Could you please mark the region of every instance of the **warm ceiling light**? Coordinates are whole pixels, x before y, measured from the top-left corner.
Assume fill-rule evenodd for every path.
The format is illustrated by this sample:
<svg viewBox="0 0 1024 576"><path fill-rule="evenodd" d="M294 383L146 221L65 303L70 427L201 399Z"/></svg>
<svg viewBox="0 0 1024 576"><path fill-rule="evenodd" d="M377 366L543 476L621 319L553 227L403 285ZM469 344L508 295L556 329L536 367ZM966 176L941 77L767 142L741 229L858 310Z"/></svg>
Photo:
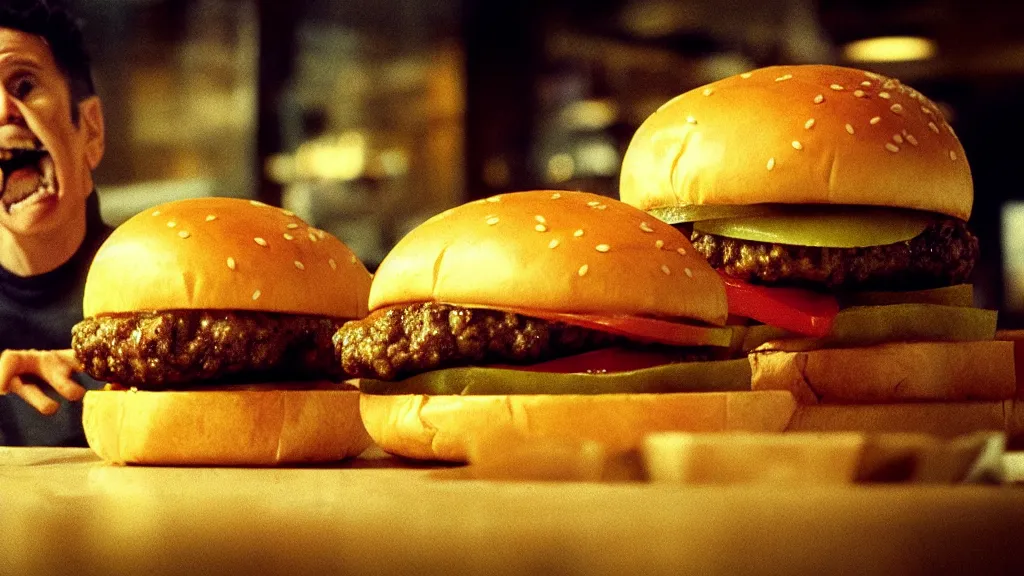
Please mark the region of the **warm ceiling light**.
<svg viewBox="0 0 1024 576"><path fill-rule="evenodd" d="M932 58L937 50L934 42L926 38L910 36L889 36L864 39L847 44L843 50L844 55L847 60L857 62L887 62L917 60Z"/></svg>

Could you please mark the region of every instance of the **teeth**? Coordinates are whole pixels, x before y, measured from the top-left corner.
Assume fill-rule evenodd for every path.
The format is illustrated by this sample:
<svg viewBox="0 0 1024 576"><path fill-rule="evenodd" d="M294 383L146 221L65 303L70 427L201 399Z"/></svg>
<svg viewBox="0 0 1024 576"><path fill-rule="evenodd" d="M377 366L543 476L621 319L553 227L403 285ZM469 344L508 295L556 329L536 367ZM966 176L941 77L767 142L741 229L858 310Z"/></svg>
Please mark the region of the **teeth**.
<svg viewBox="0 0 1024 576"><path fill-rule="evenodd" d="M52 186L39 186L41 187L28 196L8 206L5 205L9 214L13 214L19 211L31 203L47 198L56 194L56 193Z"/></svg>
<svg viewBox="0 0 1024 576"><path fill-rule="evenodd" d="M41 182L42 186L52 189L55 181L54 177L55 169L53 161L50 156L45 156L40 162L39 166L41 171Z"/></svg>

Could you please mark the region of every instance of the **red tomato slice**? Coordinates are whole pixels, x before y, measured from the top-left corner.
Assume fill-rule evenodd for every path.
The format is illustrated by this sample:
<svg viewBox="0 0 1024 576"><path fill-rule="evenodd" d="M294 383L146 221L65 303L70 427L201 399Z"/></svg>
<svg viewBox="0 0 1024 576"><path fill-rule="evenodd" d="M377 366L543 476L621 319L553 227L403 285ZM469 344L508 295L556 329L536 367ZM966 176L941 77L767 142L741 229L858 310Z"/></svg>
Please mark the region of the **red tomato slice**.
<svg viewBox="0 0 1024 576"><path fill-rule="evenodd" d="M465 307L492 309L500 310L551 321L556 321L624 336L643 342L653 342L679 346L729 346L731 342L732 329L724 328L699 326L649 318L625 315L594 315L554 312L526 309L467 305Z"/></svg>
<svg viewBox="0 0 1024 576"><path fill-rule="evenodd" d="M797 288L784 288L753 285L718 271L725 282L730 314L742 316L807 336L822 337L828 334L831 330L834 319L839 310L839 306L836 297Z"/></svg>
<svg viewBox="0 0 1024 576"><path fill-rule="evenodd" d="M637 370L677 362L671 355L655 351L633 350L618 348L607 348L528 365L487 365L486 368L498 368L534 372L602 374Z"/></svg>

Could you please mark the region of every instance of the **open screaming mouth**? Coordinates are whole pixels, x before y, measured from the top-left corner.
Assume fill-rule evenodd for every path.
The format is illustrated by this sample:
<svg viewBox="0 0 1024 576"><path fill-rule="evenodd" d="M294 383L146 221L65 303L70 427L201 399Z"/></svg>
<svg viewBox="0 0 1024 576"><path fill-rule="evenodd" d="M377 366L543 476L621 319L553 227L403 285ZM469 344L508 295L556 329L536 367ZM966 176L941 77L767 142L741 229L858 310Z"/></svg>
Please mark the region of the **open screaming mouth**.
<svg viewBox="0 0 1024 576"><path fill-rule="evenodd" d="M6 212L13 213L25 206L37 201L56 195L57 191L52 158L44 148L0 148L0 202Z"/></svg>

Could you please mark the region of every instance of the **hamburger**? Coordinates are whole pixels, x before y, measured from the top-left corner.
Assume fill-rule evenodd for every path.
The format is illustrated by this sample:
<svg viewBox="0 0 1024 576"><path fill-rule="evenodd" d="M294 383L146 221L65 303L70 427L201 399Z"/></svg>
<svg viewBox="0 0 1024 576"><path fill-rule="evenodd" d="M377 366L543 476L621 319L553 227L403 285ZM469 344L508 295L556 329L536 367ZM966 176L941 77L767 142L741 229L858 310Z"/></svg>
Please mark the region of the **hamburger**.
<svg viewBox="0 0 1024 576"><path fill-rule="evenodd" d="M616 200L585 192L532 191L505 194L471 202L439 214L409 232L381 262L370 289L368 317L345 324L334 337L339 363L347 374L360 378L362 418L369 434L385 451L412 458L457 461L469 460L475 441L502 434L600 442L612 452L636 449L645 433L662 430L782 429L794 410L790 392L751 393L748 363L717 360L731 342L723 282L678 230Z"/></svg>
<svg viewBox="0 0 1024 576"><path fill-rule="evenodd" d="M735 350L750 357L754 389L791 389L802 402L877 403L913 401L955 402L965 400L1003 401L1015 396L1012 344L995 340L996 311L975 309L969 281L980 247L968 224L973 202L973 179L963 147L936 103L895 79L857 69L823 65L766 67L701 86L667 102L638 128L624 156L620 181L620 199L681 230L726 283L731 314L740 318Z"/></svg>
<svg viewBox="0 0 1024 576"><path fill-rule="evenodd" d="M292 213L259 202L233 198L202 198L168 202L136 215L114 230L98 251L87 274L83 305L84 319L73 328L72 347L85 372L97 380L109 382L106 390L86 392L82 418L89 446L104 459L117 463L173 464L258 465L336 460L362 452L370 443L358 415L358 394L334 360L331 336L345 321L365 316L371 276L353 252L333 236L310 226Z"/></svg>

